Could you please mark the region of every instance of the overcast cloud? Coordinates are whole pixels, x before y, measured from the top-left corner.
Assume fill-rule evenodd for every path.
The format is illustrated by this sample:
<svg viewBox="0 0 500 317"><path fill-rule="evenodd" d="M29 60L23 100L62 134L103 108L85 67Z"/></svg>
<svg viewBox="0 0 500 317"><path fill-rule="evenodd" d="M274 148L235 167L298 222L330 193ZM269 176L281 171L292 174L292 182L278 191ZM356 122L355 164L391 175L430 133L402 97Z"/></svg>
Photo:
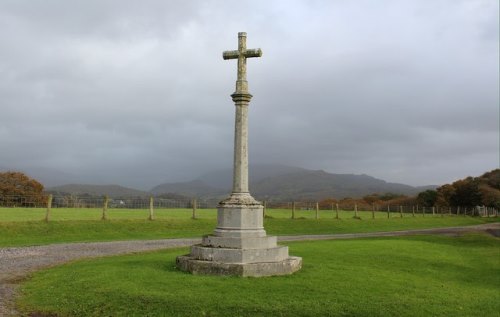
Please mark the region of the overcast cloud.
<svg viewBox="0 0 500 317"><path fill-rule="evenodd" d="M441 184L470 175L476 176L499 166L499 0L458 0L258 1L96 1L40 1L0 0L0 167L10 169L48 168L74 175L82 182L124 185L147 189L163 182L190 180L203 172L232 167L234 105L230 98L236 78L236 62L222 60L222 51L237 49L237 32L247 31L249 48L262 48L264 57L247 61L250 92L255 96L250 105L250 163L280 163L336 173L364 173L389 181L414 185Z"/></svg>

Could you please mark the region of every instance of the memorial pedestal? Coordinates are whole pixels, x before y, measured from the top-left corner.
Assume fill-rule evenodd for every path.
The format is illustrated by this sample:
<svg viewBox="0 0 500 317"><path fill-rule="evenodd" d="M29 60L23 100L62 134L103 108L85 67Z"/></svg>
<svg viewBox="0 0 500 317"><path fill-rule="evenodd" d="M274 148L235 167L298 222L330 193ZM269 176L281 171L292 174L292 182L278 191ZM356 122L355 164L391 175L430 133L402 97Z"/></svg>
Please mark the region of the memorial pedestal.
<svg viewBox="0 0 500 317"><path fill-rule="evenodd" d="M288 246L277 246L277 236L267 236L263 226L263 206L249 195L244 198L247 204L239 204L233 196L218 205L218 225L213 235L204 236L201 244L192 246L190 254L177 257L177 267L184 271L196 274L255 276L254 277L291 274L301 268L302 259L298 257L292 257L288 255Z"/></svg>

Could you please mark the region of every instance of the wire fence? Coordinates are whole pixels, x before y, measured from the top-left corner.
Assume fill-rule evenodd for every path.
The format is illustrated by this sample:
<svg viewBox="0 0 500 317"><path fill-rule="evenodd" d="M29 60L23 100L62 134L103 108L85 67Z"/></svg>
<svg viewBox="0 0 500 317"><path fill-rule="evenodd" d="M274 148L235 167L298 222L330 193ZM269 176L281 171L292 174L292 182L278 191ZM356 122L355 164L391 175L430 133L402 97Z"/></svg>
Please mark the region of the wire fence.
<svg viewBox="0 0 500 317"><path fill-rule="evenodd" d="M87 208L124 209L173 209L178 208L201 209L215 209L219 203L219 199L205 199L197 198L189 199L153 197L130 197L110 198L106 196L101 197L69 195L14 196L10 195L0 195L0 208L13 208L17 207L30 208L68 208L83 209ZM347 202L327 203L308 201L263 201L264 209L281 209L290 210L291 218L295 218L295 212L309 211L316 212L327 210L334 212L349 211L356 217L358 212L372 212L373 215L387 212L388 218L395 214L410 214L414 216L419 215L460 215L485 217L498 216L498 210L492 207L482 206L435 206L401 205L388 203L368 204L358 204L352 201Z"/></svg>

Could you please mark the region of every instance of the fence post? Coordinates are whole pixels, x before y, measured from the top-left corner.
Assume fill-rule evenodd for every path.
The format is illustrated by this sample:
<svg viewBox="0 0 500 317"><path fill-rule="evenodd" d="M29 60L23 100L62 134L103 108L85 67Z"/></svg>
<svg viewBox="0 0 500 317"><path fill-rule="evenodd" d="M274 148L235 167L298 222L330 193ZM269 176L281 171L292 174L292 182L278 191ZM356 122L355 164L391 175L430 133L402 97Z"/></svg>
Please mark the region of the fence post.
<svg viewBox="0 0 500 317"><path fill-rule="evenodd" d="M109 198L106 194L104 197L103 207L102 216L101 220L107 220L107 213Z"/></svg>
<svg viewBox="0 0 500 317"><path fill-rule="evenodd" d="M196 219L197 203L197 202L196 198L192 200L192 219Z"/></svg>
<svg viewBox="0 0 500 317"><path fill-rule="evenodd" d="M319 204L320 203L316 202L315 207L315 219L319 219Z"/></svg>
<svg viewBox="0 0 500 317"><path fill-rule="evenodd" d="M336 207L336 219L339 219L339 206L337 202Z"/></svg>
<svg viewBox="0 0 500 317"><path fill-rule="evenodd" d="M389 220L390 216L390 205L387 205L387 217Z"/></svg>
<svg viewBox="0 0 500 317"><path fill-rule="evenodd" d="M460 207L458 205L457 208L456 214L457 216L461 213L459 213L460 211Z"/></svg>
<svg viewBox="0 0 500 317"><path fill-rule="evenodd" d="M149 217L148 219L150 220L154 220L154 200L153 196L150 196L149 205Z"/></svg>
<svg viewBox="0 0 500 317"><path fill-rule="evenodd" d="M415 217L415 206L412 206L412 216Z"/></svg>
<svg viewBox="0 0 500 317"><path fill-rule="evenodd" d="M403 207L404 206L400 205L400 218L403 218Z"/></svg>
<svg viewBox="0 0 500 317"><path fill-rule="evenodd" d="M295 213L296 203L294 202L292 202L292 219L295 219Z"/></svg>
<svg viewBox="0 0 500 317"><path fill-rule="evenodd" d="M356 202L354 206L355 210L354 209L355 213L355 216L353 217L358 218L358 210Z"/></svg>
<svg viewBox="0 0 500 317"><path fill-rule="evenodd" d="M372 206L372 219L375 219L375 208L373 203Z"/></svg>
<svg viewBox="0 0 500 317"><path fill-rule="evenodd" d="M47 203L47 209L46 213L45 222L49 222L50 218L51 209L53 196L51 195L53 194L49 194L48 196Z"/></svg>
<svg viewBox="0 0 500 317"><path fill-rule="evenodd" d="M435 208L433 205L432 210L432 214L434 217L435 213Z"/></svg>
<svg viewBox="0 0 500 317"><path fill-rule="evenodd" d="M267 201L263 201L263 218L267 217L266 216L267 206Z"/></svg>

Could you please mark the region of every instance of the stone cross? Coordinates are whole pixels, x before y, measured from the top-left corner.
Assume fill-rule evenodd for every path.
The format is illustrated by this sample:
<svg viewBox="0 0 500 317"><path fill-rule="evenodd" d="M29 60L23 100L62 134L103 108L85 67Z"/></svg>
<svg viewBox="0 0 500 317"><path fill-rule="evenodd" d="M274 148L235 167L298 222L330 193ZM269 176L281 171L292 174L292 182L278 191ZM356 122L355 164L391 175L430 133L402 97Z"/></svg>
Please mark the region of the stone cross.
<svg viewBox="0 0 500 317"><path fill-rule="evenodd" d="M223 60L234 59L238 59L237 76L236 89L235 93L248 93L248 84L246 78L246 59L253 57L262 57L262 52L260 48L256 49L246 49L246 32L238 32L238 50L228 51L223 52Z"/></svg>
<svg viewBox="0 0 500 317"><path fill-rule="evenodd" d="M246 32L238 32L238 50L230 51L223 51L223 60L234 59L238 59L238 63L236 87L236 91L231 95L236 107L234 151L233 182L233 198L239 196L244 200L254 200L249 196L248 181L248 105L252 97L248 90L248 84L246 78L246 58L257 57L263 56L261 49L246 49Z"/></svg>
<svg viewBox="0 0 500 317"><path fill-rule="evenodd" d="M302 261L300 257L289 256L287 246L277 245L277 236L268 236L264 230L263 213L263 206L250 195L248 187L248 106L252 96L248 91L248 87L246 79L246 59L252 57L260 57L263 52L259 49L246 49L246 33L240 32L238 36L238 50L223 52L223 59L238 59L238 75L236 83L236 90L231 96L235 104L236 113L235 119L234 158L233 187L232 192L228 198L221 201L217 207L217 226L212 234L203 236L201 244L193 245L190 254L176 257L176 266L182 270L197 274L231 275L244 276L267 276L292 274L301 268Z"/></svg>

